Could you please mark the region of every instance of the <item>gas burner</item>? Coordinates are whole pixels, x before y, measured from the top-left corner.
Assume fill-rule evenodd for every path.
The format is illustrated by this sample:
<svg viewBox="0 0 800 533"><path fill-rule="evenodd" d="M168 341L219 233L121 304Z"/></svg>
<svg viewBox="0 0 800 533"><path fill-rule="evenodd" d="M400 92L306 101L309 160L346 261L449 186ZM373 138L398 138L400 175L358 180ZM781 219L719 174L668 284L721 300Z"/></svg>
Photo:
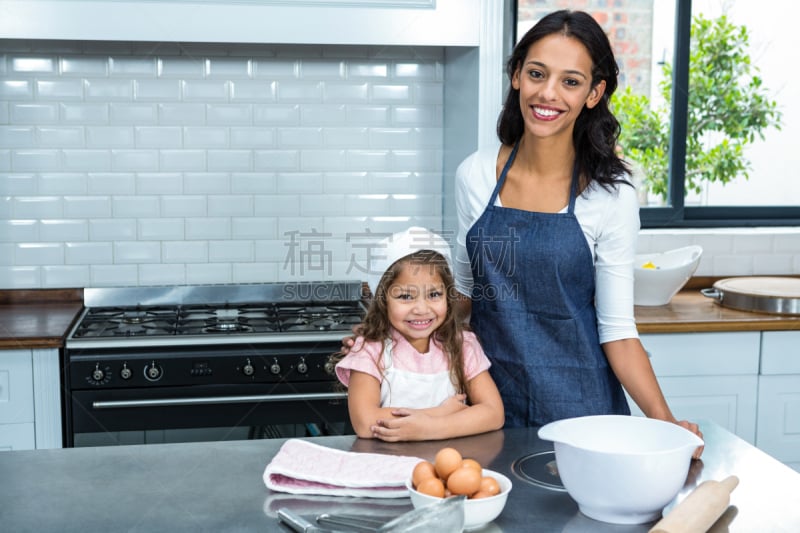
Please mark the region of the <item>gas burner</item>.
<svg viewBox="0 0 800 533"><path fill-rule="evenodd" d="M232 321L220 321L215 323L211 323L202 329L203 332L208 333L220 333L243 332L253 332L253 327L243 323Z"/></svg>
<svg viewBox="0 0 800 533"><path fill-rule="evenodd" d="M300 316L283 322L283 329L286 331L327 331L340 329L341 321L334 316Z"/></svg>

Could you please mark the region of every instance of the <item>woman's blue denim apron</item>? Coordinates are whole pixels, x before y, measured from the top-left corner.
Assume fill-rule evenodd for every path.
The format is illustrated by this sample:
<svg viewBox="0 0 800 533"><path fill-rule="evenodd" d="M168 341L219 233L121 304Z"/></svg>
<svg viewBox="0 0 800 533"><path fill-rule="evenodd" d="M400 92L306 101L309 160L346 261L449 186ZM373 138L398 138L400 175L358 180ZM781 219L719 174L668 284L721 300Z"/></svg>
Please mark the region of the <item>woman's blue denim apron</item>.
<svg viewBox="0 0 800 533"><path fill-rule="evenodd" d="M568 213L541 213L494 206L517 152L518 143L514 148L502 172L486 209L467 234L467 246L474 280L471 324L492 363L490 370L504 401L507 427L536 426L564 418L597 414L630 414L629 408L621 386L610 367L599 343L595 306L595 272L593 258L574 211L578 185L577 168L573 173Z"/></svg>

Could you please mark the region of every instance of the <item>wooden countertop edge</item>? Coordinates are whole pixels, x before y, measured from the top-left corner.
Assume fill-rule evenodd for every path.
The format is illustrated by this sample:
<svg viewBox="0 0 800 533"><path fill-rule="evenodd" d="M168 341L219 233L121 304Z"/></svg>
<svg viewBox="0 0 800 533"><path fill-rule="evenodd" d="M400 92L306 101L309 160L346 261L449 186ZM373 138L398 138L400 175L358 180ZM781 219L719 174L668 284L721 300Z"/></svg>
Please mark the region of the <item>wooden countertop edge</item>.
<svg viewBox="0 0 800 533"><path fill-rule="evenodd" d="M640 334L659 333L688 333L721 332L760 331L773 331L800 330L800 321L753 320L753 321L696 322L664 323L658 323L638 324L637 329Z"/></svg>
<svg viewBox="0 0 800 533"><path fill-rule="evenodd" d="M48 338L22 338L0 339L0 350L29 349L50 349L54 348L58 349L64 346L64 336L60 337Z"/></svg>

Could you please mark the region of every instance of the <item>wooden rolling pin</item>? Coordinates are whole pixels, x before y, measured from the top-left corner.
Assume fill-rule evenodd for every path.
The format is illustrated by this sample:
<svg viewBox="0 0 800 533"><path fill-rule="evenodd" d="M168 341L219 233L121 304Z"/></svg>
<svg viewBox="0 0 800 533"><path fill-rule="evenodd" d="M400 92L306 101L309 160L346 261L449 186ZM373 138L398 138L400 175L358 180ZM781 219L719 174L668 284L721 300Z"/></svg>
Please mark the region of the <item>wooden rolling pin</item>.
<svg viewBox="0 0 800 533"><path fill-rule="evenodd" d="M739 483L738 477L733 475L721 481L709 480L705 481L695 488L684 500L674 507L670 513L659 521L648 533L705 533L715 523L728 507L731 493Z"/></svg>

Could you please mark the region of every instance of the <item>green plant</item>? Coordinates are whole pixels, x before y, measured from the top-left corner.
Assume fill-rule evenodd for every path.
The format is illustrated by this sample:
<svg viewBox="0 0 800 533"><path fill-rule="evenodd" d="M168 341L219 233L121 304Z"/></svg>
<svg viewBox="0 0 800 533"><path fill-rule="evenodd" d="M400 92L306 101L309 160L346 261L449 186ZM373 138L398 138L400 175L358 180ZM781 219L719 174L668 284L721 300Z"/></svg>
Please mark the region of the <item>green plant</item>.
<svg viewBox="0 0 800 533"><path fill-rule="evenodd" d="M690 191L700 192L704 182L728 183L737 177L749 178L750 164L742 150L757 138L764 139L764 130L771 126L780 129L781 114L775 101L771 100L748 53L749 37L747 27L733 25L725 15L712 20L699 16L693 17L691 31L685 188ZM632 93L630 86L614 95L611 105L622 126L619 144L626 158L634 162L641 168L643 183L650 192L666 200L668 192L668 166L672 65L665 62L662 66L663 81L658 86L665 105L654 108L646 95Z"/></svg>

